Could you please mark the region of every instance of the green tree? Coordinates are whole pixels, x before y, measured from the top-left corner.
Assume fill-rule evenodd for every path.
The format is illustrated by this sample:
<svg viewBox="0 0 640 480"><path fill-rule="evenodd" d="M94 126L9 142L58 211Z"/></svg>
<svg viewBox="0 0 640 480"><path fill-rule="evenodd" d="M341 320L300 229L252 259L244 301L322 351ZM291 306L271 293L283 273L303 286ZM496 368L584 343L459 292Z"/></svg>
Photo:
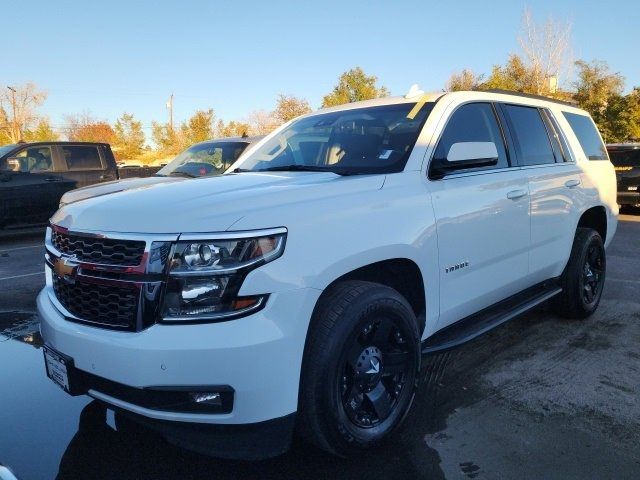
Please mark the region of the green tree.
<svg viewBox="0 0 640 480"><path fill-rule="evenodd" d="M7 114L1 104L0 106L0 146L3 145L12 143L10 132L10 126Z"/></svg>
<svg viewBox="0 0 640 480"><path fill-rule="evenodd" d="M272 116L281 124L285 123L297 117L311 112L311 108L307 100L289 95L280 94L277 101L275 109Z"/></svg>
<svg viewBox="0 0 640 480"><path fill-rule="evenodd" d="M215 134L216 137L227 137L244 136L248 135L250 128L249 124L243 122L235 121L231 121L227 123L220 119L216 125Z"/></svg>
<svg viewBox="0 0 640 480"><path fill-rule="evenodd" d="M125 112L116 122L114 128L115 134L114 149L117 154L119 159L132 159L140 156L143 152L145 137L142 127L142 123L136 120L134 115Z"/></svg>
<svg viewBox="0 0 640 480"><path fill-rule="evenodd" d="M385 97L389 95L389 91L383 86L377 86L378 77L366 75L360 67L356 67L344 73L338 78L338 83L330 94L326 95L323 99L322 106L327 107L364 100Z"/></svg>
<svg viewBox="0 0 640 480"><path fill-rule="evenodd" d="M498 65L494 65L491 73L486 80L479 85L479 88L484 90L493 89L501 89L527 93L537 93L537 88L534 84L534 76L521 57L512 53L504 66Z"/></svg>
<svg viewBox="0 0 640 480"><path fill-rule="evenodd" d="M603 136L607 142L621 140L628 132L628 128L625 124L624 118L627 114L629 103L622 95L624 88L624 79L620 74L611 72L606 62L598 61L586 62L581 60L576 62L577 72L577 79L574 84L575 91L574 98L582 108L589 112L599 128Z"/></svg>
<svg viewBox="0 0 640 480"><path fill-rule="evenodd" d="M41 118L35 128L31 130L26 130L24 134L24 140L28 142L49 141L55 141L59 140L59 135L54 131L46 118Z"/></svg>
<svg viewBox="0 0 640 480"><path fill-rule="evenodd" d="M183 146L183 142L178 131L172 128L167 124L162 124L158 122L152 122L152 138L157 151L165 155L174 155L180 152Z"/></svg>
<svg viewBox="0 0 640 480"><path fill-rule="evenodd" d="M180 129L182 138L186 145L190 145L214 138L214 121L215 115L213 109L209 109L207 110L197 110L188 121L182 124Z"/></svg>
<svg viewBox="0 0 640 480"><path fill-rule="evenodd" d="M483 78L483 74L477 75L472 70L464 68L461 72L452 74L447 81L445 85L445 91L468 91L478 89Z"/></svg>

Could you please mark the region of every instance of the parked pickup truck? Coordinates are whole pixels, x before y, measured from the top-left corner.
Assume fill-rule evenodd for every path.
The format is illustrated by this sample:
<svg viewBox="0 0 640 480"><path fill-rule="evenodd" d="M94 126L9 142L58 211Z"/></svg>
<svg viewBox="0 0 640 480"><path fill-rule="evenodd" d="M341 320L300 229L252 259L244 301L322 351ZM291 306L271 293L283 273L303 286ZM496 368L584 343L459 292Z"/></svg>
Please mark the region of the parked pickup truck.
<svg viewBox="0 0 640 480"><path fill-rule="evenodd" d="M108 144L100 143L56 142L39 142L14 144L0 147L0 231L46 224L53 213L57 210L60 199L64 193L75 188L118 179L114 157Z"/></svg>
<svg viewBox="0 0 640 480"><path fill-rule="evenodd" d="M607 145L609 156L615 168L618 182L618 193L617 197L619 205L625 207L640 207L640 143L622 143Z"/></svg>
<svg viewBox="0 0 640 480"><path fill-rule="evenodd" d="M162 433L171 441L199 451L226 457L261 458L282 453L289 447L295 426L303 437L335 455L356 455L396 431L412 404L423 355L449 350L548 300L561 318L584 319L598 309L606 274L606 249L617 228L616 177L601 138L589 114L575 106L539 97L481 91L425 94L413 88L405 97L384 98L320 110L290 121L254 146L222 175L156 185L99 196L64 206L53 217L46 235L46 285L38 297L46 370L52 380L72 395L87 394Z"/></svg>
<svg viewBox="0 0 640 480"><path fill-rule="evenodd" d="M232 164L236 161L247 148L260 140L264 136L254 136L250 137L230 137L210 140L194 144L152 175L148 176L142 174L139 178L135 174L136 168L120 168L120 180L100 184L71 191L65 194L60 201L60 206L88 198L151 185L178 181L186 179L221 174Z"/></svg>

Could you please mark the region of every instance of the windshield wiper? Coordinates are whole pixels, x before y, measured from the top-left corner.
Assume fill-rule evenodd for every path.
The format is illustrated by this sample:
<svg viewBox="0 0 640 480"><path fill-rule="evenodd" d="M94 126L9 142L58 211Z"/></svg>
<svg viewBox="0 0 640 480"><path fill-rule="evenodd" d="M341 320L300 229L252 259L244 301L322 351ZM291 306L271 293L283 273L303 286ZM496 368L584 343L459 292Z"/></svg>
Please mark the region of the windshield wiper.
<svg viewBox="0 0 640 480"><path fill-rule="evenodd" d="M330 172L339 175L354 175L362 173L355 169L342 167L327 167L311 165L291 164L292 165L277 166L254 170L257 171L290 171L313 172Z"/></svg>
<svg viewBox="0 0 640 480"><path fill-rule="evenodd" d="M195 175L190 174L186 172L178 171L173 171L168 174L168 176L180 176L188 178L197 178L197 176Z"/></svg>

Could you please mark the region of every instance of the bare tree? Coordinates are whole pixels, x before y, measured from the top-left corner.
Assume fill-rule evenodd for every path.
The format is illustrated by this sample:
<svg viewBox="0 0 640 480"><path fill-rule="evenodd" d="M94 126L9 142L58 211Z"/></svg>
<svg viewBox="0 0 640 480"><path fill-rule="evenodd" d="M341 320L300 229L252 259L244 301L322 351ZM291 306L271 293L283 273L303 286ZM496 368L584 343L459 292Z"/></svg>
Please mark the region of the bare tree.
<svg viewBox="0 0 640 480"><path fill-rule="evenodd" d="M272 113L265 110L257 110L250 113L246 121L249 126L250 133L253 135L265 135L273 131L279 124Z"/></svg>
<svg viewBox="0 0 640 480"><path fill-rule="evenodd" d="M521 32L518 38L519 43L524 55L524 59L532 77L533 87L536 94L554 94L561 81L569 77L573 63L571 44L571 33L572 27L571 22L561 22L551 17L543 24L537 24L529 8L525 7L523 14Z"/></svg>
<svg viewBox="0 0 640 480"><path fill-rule="evenodd" d="M23 85L13 86L8 86L0 91L0 109L6 111L6 118L2 127L8 134L7 136L12 143L22 140L24 135L25 131L36 125L38 121L38 117L36 113L37 108L42 105L47 96L46 92L39 90L37 86L33 83L27 83Z"/></svg>

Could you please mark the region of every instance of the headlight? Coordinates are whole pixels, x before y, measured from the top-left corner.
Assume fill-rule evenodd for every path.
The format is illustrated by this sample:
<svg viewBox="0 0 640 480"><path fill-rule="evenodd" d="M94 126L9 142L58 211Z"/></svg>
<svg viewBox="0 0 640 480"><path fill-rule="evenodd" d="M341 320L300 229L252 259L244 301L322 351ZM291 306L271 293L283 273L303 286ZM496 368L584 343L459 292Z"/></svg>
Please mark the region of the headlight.
<svg viewBox="0 0 640 480"><path fill-rule="evenodd" d="M224 320L248 314L261 308L266 300L266 294L247 297L237 296L247 274L260 266L281 256L284 250L286 234L282 228L271 234L253 237L224 240L184 240L176 243L169 267L169 276L163 302L162 317L164 322L209 321Z"/></svg>

